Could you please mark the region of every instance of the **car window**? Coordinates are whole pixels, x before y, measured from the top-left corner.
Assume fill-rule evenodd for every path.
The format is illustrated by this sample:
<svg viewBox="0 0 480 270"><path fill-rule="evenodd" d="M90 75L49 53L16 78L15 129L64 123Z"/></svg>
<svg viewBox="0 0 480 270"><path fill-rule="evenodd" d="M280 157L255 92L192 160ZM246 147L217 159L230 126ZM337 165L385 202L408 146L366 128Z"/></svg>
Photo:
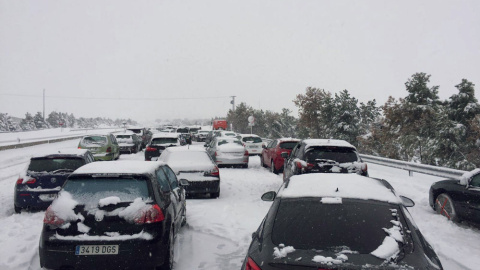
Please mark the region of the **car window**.
<svg viewBox="0 0 480 270"><path fill-rule="evenodd" d="M339 163L347 163L359 161L355 150L350 148L340 147L313 147L315 148L310 148L306 150L305 157L305 161L311 163L315 163L316 160L321 159L331 160L335 161Z"/></svg>
<svg viewBox="0 0 480 270"><path fill-rule="evenodd" d="M169 182L172 189L174 189L178 187L179 186L178 183L175 173L168 167L166 166L162 166L162 168L165 172L168 177Z"/></svg>
<svg viewBox="0 0 480 270"><path fill-rule="evenodd" d="M478 175L473 176L472 181L471 179L470 185L476 187L480 187L480 174L476 174Z"/></svg>
<svg viewBox="0 0 480 270"><path fill-rule="evenodd" d="M300 145L298 143L293 149L291 155L292 157L296 157L298 152L298 149Z"/></svg>
<svg viewBox="0 0 480 270"><path fill-rule="evenodd" d="M151 142L152 145L163 144L174 144L178 143L178 139L176 138L167 137L165 138L153 138Z"/></svg>
<svg viewBox="0 0 480 270"><path fill-rule="evenodd" d="M86 159L87 163L89 163L94 162L94 158L93 157L91 154L92 153L87 153L86 155Z"/></svg>
<svg viewBox="0 0 480 270"><path fill-rule="evenodd" d="M260 137L248 136L250 137L243 137L242 140L243 142L254 143L262 143L262 141Z"/></svg>
<svg viewBox="0 0 480 270"><path fill-rule="evenodd" d="M169 182L167 177L164 171L160 169L156 172L157 183L158 182L160 186L160 187L163 192L169 192L171 191Z"/></svg>
<svg viewBox="0 0 480 270"><path fill-rule="evenodd" d="M370 202L362 202L358 200L345 200L340 204L321 204L318 199L292 199L281 201L275 218L272 233L272 240L275 245L283 244L300 249L331 250L333 251L340 246L347 247L352 251L362 254L368 254L377 249L382 243L386 236L384 228L392 228L392 221L397 221L396 217L392 216L392 208L398 213L401 213L397 206L384 203Z"/></svg>
<svg viewBox="0 0 480 270"><path fill-rule="evenodd" d="M82 145L90 146L102 146L107 144L107 138L104 136L87 136L89 137L84 137L82 140Z"/></svg>
<svg viewBox="0 0 480 270"><path fill-rule="evenodd" d="M85 162L82 158L78 157L68 157L64 158L39 158L31 159L30 163L27 170L33 172L52 172L58 170L65 169L74 171L85 164Z"/></svg>
<svg viewBox="0 0 480 270"><path fill-rule="evenodd" d="M282 142L279 147L282 149L293 149L297 144L297 142Z"/></svg>

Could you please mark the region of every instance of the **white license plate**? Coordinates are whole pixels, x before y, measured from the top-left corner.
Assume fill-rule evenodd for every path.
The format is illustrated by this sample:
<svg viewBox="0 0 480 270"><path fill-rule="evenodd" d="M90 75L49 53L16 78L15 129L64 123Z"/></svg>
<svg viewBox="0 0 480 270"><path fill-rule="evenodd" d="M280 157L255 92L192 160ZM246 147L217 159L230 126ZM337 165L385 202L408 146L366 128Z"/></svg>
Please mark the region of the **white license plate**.
<svg viewBox="0 0 480 270"><path fill-rule="evenodd" d="M53 201L55 199L56 195L55 193L51 194L41 194L39 195L39 199L43 201Z"/></svg>
<svg viewBox="0 0 480 270"><path fill-rule="evenodd" d="M75 255L113 255L118 254L119 245L80 245L76 246L75 253Z"/></svg>

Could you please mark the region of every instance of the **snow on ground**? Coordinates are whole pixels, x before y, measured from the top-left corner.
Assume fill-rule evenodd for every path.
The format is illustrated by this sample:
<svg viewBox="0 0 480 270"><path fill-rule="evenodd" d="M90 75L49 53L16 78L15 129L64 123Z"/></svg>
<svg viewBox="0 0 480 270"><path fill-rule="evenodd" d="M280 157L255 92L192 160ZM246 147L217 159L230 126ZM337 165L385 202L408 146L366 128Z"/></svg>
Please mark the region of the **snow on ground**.
<svg viewBox="0 0 480 270"><path fill-rule="evenodd" d="M255 231L272 203L261 201L260 196L266 191L277 190L282 182L282 175L275 175L260 166L260 158L251 156L248 169L232 168L221 168L221 193L219 199L201 198L188 198L187 203L187 215L188 225L181 229L177 237L175 252L176 270L208 269L240 269L251 239L251 233ZM431 184L441 178L417 174L409 178L408 172L372 164L369 164L369 172L372 177L384 178L390 182L400 194L412 198L417 204L410 210L419 228L437 252L445 269L477 269L480 264L480 230L463 224L455 224L435 214L428 204L428 190ZM13 207L13 190L18 174L25 166L29 156L44 151L77 147L78 140L62 142L12 150L0 151L0 213L0 270L27 269L35 270L39 269L38 244L43 218L43 212L14 214ZM143 160L145 154L121 155L120 160Z"/></svg>

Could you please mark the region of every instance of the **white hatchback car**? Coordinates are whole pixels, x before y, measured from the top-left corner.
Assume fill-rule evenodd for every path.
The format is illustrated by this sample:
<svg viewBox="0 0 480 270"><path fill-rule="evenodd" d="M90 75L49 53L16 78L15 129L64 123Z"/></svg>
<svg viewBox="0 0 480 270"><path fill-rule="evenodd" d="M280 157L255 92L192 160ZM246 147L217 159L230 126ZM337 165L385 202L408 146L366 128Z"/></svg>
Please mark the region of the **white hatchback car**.
<svg viewBox="0 0 480 270"><path fill-rule="evenodd" d="M253 134L241 134L237 136L242 142L249 153L249 155L261 155L262 153L262 146L263 142L261 138L257 135Z"/></svg>

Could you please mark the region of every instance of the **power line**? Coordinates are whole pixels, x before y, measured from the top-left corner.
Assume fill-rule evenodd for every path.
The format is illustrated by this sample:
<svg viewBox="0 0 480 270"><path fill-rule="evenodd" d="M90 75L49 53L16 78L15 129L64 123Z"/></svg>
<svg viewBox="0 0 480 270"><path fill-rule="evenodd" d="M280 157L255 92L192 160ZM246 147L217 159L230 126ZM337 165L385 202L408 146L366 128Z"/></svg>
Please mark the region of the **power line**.
<svg viewBox="0 0 480 270"><path fill-rule="evenodd" d="M47 98L52 98L75 99L98 100L130 100L128 101L135 100L141 101L158 100L166 100L164 101L173 100L198 100L211 99L215 99L232 98L229 96L204 97L192 97L170 98L159 98L155 97L143 98L136 98L114 97L90 97L68 96L53 96L45 95L44 97ZM30 97L43 97L42 95L15 94L8 94L0 93L0 95L7 96Z"/></svg>

